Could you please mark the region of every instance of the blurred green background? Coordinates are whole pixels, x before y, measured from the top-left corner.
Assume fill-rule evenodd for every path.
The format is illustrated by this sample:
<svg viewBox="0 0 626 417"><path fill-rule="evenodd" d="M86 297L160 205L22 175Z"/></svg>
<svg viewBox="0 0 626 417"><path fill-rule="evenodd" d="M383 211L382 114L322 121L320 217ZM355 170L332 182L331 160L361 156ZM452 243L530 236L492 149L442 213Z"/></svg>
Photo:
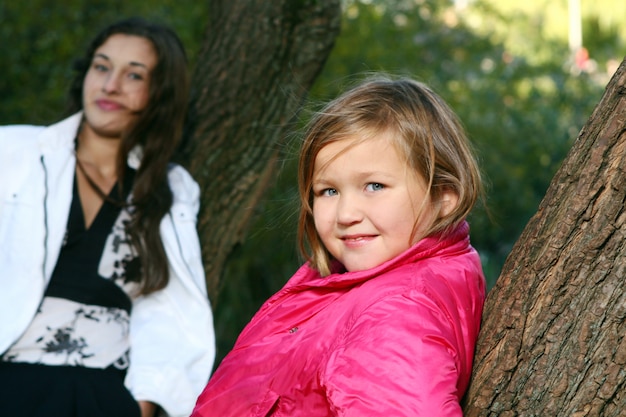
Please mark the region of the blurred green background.
<svg viewBox="0 0 626 417"><path fill-rule="evenodd" d="M379 70L414 77L432 86L457 111L476 147L487 183L489 217L481 205L471 214L472 242L481 254L489 285L493 286L508 253L545 193L549 182L603 93L604 87L626 54L626 3L622 0L456 0L343 0L342 31L321 76L310 93L310 101L301 121L322 102L337 95L358 74ZM4 2L0 4L0 124L24 123L45 124L58 120L63 113L72 60L79 57L96 30L121 16L139 15L163 21L177 30L188 49L191 71L204 36L204 23L210 11L210 1L68 0L62 6L52 0L31 0L27 2ZM296 131L282 143L284 153L275 185L265 193L245 242L234 250L226 266L220 296L214 303L219 359L228 351L242 327L267 297L280 288L301 262L295 244L297 202L295 176L298 136ZM572 31L570 8L575 2L581 6L575 20L580 24L585 54L576 53L577 43Z"/></svg>

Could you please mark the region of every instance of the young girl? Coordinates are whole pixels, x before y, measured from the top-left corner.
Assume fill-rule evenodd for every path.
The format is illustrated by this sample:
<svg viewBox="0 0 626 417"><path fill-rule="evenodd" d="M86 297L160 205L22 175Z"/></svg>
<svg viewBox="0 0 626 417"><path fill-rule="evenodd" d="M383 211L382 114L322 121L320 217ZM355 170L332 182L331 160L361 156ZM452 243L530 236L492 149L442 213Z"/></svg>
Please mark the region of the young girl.
<svg viewBox="0 0 626 417"><path fill-rule="evenodd" d="M50 126L4 126L0 131L0 302L0 416L151 417L158 408L170 416L188 416L211 371L215 352L211 310L207 297L195 220L199 204L199 187L184 168L169 162L180 141L187 102L187 69L184 49L173 30L140 19L127 19L111 25L97 35L76 68L77 72L71 91L72 116Z"/></svg>
<svg viewBox="0 0 626 417"><path fill-rule="evenodd" d="M466 218L481 191L479 170L459 121L444 101L423 84L407 79L378 78L365 82L328 104L309 124L300 154L299 185L302 206L299 223L300 245L308 260L278 293L271 297L251 320L198 399L193 416L462 416L460 401L468 385L485 294L485 284L479 256L470 245Z"/></svg>

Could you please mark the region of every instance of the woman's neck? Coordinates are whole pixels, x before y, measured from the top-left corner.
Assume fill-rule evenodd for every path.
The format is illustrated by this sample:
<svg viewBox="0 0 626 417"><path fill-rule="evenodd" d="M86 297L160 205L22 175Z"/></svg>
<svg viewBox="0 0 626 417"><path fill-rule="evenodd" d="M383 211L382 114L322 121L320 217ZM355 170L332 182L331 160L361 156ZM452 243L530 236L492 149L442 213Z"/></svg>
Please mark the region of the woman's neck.
<svg viewBox="0 0 626 417"><path fill-rule="evenodd" d="M82 128L77 135L76 152L76 177L79 197L82 207L86 229L90 227L105 200L107 200L118 178L117 167L117 158L120 146L120 138L107 138L99 136L89 129Z"/></svg>
<svg viewBox="0 0 626 417"><path fill-rule="evenodd" d="M89 167L97 172L97 176L106 181L110 181L114 182L117 178L117 160L121 139L117 138L107 138L99 136L88 128L84 128L79 131L76 146L76 156L83 165Z"/></svg>

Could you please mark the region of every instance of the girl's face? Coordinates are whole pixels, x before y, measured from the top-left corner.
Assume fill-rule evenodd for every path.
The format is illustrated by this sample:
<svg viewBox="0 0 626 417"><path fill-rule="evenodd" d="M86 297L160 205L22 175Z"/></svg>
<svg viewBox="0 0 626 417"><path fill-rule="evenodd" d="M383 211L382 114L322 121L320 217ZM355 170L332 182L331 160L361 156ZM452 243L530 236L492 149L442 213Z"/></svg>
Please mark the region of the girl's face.
<svg viewBox="0 0 626 417"><path fill-rule="evenodd" d="M86 74L83 85L83 104L86 123L84 127L99 136L119 138L124 130L135 121L138 116L148 103L150 82L150 75L157 62L157 56L151 42L143 37L120 34L114 34L107 39L95 52L89 69Z"/></svg>
<svg viewBox="0 0 626 417"><path fill-rule="evenodd" d="M357 143L358 138L354 137L328 144L321 149L315 160L312 188L314 196L313 203L313 214L316 230L328 251L350 271L364 270L375 267L395 257L410 247L433 222L436 215L427 192L425 180L421 178L408 167L387 134ZM417 232L413 240L411 236L417 221Z"/></svg>

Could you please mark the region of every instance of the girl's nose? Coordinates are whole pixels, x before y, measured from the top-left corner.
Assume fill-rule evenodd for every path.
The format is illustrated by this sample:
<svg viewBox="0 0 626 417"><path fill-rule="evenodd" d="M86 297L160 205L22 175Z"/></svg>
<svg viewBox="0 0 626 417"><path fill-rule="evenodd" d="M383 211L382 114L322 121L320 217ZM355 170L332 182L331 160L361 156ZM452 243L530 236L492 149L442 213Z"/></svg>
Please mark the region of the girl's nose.
<svg viewBox="0 0 626 417"><path fill-rule="evenodd" d="M363 218L363 214L361 204L357 198L349 196L340 196L337 208L337 223L344 225L349 225L354 224L360 222Z"/></svg>

